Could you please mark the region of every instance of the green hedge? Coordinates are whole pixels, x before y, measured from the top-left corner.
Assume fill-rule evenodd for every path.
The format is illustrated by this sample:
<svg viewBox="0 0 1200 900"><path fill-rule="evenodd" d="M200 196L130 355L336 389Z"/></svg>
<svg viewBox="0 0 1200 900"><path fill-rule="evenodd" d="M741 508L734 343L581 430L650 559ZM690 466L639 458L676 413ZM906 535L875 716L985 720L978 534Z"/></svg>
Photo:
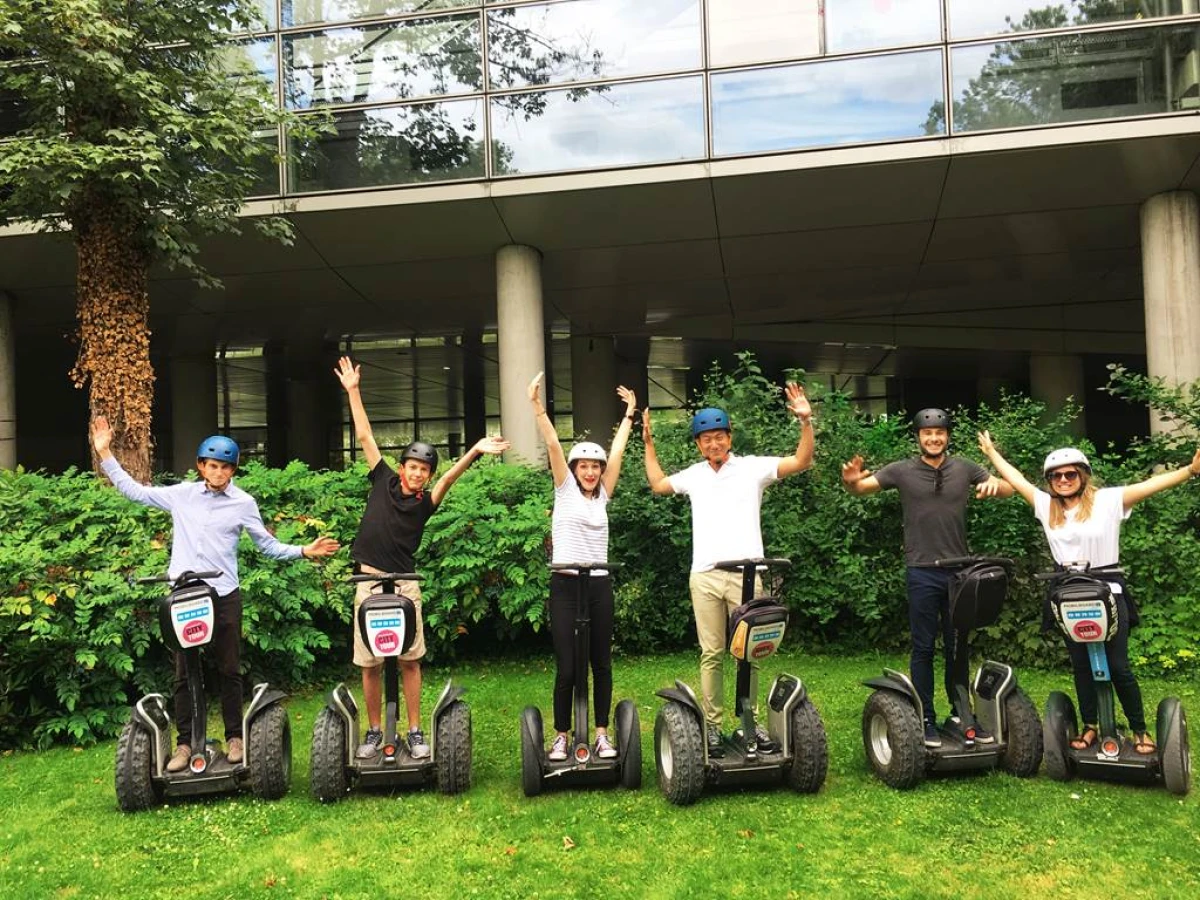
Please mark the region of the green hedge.
<svg viewBox="0 0 1200 900"><path fill-rule="evenodd" d="M132 587L128 578L165 571L170 540L168 516L127 501L89 472L51 476L17 470L0 473L0 747L95 740L118 732L132 695L169 686L168 660L159 640L154 605L162 587ZM844 395L814 391L818 451L813 469L767 489L762 516L767 552L794 560L778 588L794 612L790 639L808 646L903 648L907 641L900 510L896 492L853 498L840 485L840 464L860 452L872 469L916 450L902 417L872 420L857 413ZM552 489L548 473L488 461L469 469L428 525L421 555L428 646L433 659L528 643L544 622ZM249 676L287 684L326 683L349 661L350 564L345 550L324 564L265 560L245 538L241 570L244 603L245 665ZM690 512L686 499L654 496L645 488L641 441L630 444L622 481L610 509L613 559L626 564L617 579L616 641L621 651L645 652L690 645L693 640L687 577L690 560ZM1189 485L1146 500L1123 527L1123 559L1144 617L1131 642L1138 665L1151 670L1196 669L1195 639L1200 630L1200 549L1194 536L1200 520L1200 485ZM971 501L968 528L973 550L1013 556L1020 571L1003 618L975 642L981 651L1020 665L1065 666L1061 642L1039 632L1041 596L1029 575L1049 562L1040 528L1023 501ZM281 540L300 543L328 533L348 545L354 536L368 488L363 465L341 472L313 472L299 462L277 471L252 463L239 474L237 483L257 498L268 524ZM711 370L698 403L725 405L733 419L736 452L778 454L792 451L798 435L779 390L746 354L733 371ZM1043 408L1024 397L1006 395L997 409L957 412L953 451L978 460L973 433L986 426L1008 458L1029 475L1038 472L1046 451L1063 444L1072 411L1042 425ZM1103 483L1119 484L1144 477L1160 462L1184 464L1192 451L1185 442L1160 439L1135 444L1122 460L1085 446ZM1194 427L1200 422L1200 400L1117 371L1113 391L1174 413ZM683 414L655 418L656 445L668 473L698 460Z"/></svg>

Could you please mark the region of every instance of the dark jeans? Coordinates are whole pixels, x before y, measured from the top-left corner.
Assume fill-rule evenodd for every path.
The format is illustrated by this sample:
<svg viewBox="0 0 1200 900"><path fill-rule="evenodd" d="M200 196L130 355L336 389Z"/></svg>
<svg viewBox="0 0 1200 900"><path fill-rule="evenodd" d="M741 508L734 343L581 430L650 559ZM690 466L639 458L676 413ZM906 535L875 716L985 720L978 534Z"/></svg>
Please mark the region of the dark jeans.
<svg viewBox="0 0 1200 900"><path fill-rule="evenodd" d="M239 589L219 598L216 604L213 640L202 648L201 653L210 664L215 663L220 681L221 705L226 740L235 737L242 737L242 708L243 690L240 669L240 649L242 602ZM192 717L191 702L184 665L184 653L176 653L173 702L179 742L197 748L192 738Z"/></svg>
<svg viewBox="0 0 1200 900"><path fill-rule="evenodd" d="M1118 628L1114 637L1104 645L1113 686L1132 731L1139 734L1147 731L1142 694L1128 657L1128 643L1130 627L1130 612L1124 594L1117 596ZM1086 645L1064 639L1071 662L1082 725L1098 725L1098 696Z"/></svg>
<svg viewBox="0 0 1200 900"><path fill-rule="evenodd" d="M949 584L955 572L950 569L910 566L906 573L911 641L910 669L912 680L922 704L926 722L937 723L934 701L934 678L933 663L936 639L940 629L943 641L945 691L952 704L953 668L956 652L969 653L968 647L956 648L954 631L949 618Z"/></svg>
<svg viewBox="0 0 1200 900"><path fill-rule="evenodd" d="M578 577L555 572L550 579L550 623L557 668L554 691L554 727L557 732L570 732L575 681L575 622L578 605ZM614 613L614 602L611 578L592 575L588 580L588 605L590 617L590 658L593 683L594 722L597 727L608 728L612 691L611 649Z"/></svg>

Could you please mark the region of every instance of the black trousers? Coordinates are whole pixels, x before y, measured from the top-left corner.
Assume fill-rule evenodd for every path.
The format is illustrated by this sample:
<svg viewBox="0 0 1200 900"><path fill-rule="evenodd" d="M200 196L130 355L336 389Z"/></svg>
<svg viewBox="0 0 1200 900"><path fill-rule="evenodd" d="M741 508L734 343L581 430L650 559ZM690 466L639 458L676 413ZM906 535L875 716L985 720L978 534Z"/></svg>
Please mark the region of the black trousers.
<svg viewBox="0 0 1200 900"><path fill-rule="evenodd" d="M1147 730L1143 700L1139 684L1132 670L1128 654L1128 645L1131 620L1130 609L1125 597L1123 593L1117 597L1118 627L1116 635L1104 645L1113 686L1132 731L1140 735ZM1086 645L1065 639L1071 663L1082 725L1098 724L1098 696Z"/></svg>
<svg viewBox="0 0 1200 900"><path fill-rule="evenodd" d="M221 706L226 740L235 737L243 737L242 720L243 685L240 670L240 653L242 602L239 589L217 599L213 639L201 651L209 665L215 663L220 683ZM192 717L191 702L184 665L184 653L175 653L175 671L173 701L179 743L197 748L192 738Z"/></svg>
<svg viewBox="0 0 1200 900"><path fill-rule="evenodd" d="M554 691L554 727L557 732L570 732L575 681L575 623L578 607L579 577L554 572L550 580L550 624L557 669ZM614 601L611 578L592 575L588 580L587 600L590 617L590 658L593 683L593 713L595 726L607 728L612 697L611 649L614 617Z"/></svg>

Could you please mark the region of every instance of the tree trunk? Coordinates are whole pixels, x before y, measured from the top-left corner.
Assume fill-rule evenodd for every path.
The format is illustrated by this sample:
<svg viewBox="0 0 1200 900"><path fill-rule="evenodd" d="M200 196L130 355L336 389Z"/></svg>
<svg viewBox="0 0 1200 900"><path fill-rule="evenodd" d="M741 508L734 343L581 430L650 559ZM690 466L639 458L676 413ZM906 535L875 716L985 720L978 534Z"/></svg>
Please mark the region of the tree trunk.
<svg viewBox="0 0 1200 900"><path fill-rule="evenodd" d="M151 412L154 378L149 356L149 328L148 259L135 236L135 230L114 215L99 211L85 222L75 224L78 265L77 286L78 356L70 377L78 388L89 387L90 419L106 415L114 433L111 450L126 471L138 482L148 483L151 472ZM93 453L93 467L99 464Z"/></svg>

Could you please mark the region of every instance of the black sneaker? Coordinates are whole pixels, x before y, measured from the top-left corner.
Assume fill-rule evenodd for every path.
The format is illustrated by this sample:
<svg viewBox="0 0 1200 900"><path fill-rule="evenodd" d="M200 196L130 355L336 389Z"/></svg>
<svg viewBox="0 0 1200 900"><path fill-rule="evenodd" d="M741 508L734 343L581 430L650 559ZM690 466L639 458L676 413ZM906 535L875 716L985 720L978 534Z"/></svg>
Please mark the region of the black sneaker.
<svg viewBox="0 0 1200 900"><path fill-rule="evenodd" d="M761 725L756 725L755 732L758 752L766 754L778 752L779 746L772 738L768 731Z"/></svg>
<svg viewBox="0 0 1200 900"><path fill-rule="evenodd" d="M927 748L937 748L942 746L942 741L940 733L935 723L931 722L926 722L924 726L924 743Z"/></svg>
<svg viewBox="0 0 1200 900"><path fill-rule="evenodd" d="M407 737L408 752L413 759L422 759L430 757L430 748L421 730L417 729L415 730L410 730Z"/></svg>
<svg viewBox="0 0 1200 900"><path fill-rule="evenodd" d="M987 730L977 721L974 727L975 731L974 742L983 744L994 743L995 739L991 732ZM952 716L949 720L956 730L962 732L961 719L957 716Z"/></svg>
<svg viewBox="0 0 1200 900"><path fill-rule="evenodd" d="M707 740L708 756L714 758L719 758L724 756L724 749L722 736L718 727L710 724L706 726Z"/></svg>
<svg viewBox="0 0 1200 900"><path fill-rule="evenodd" d="M379 729L369 729L364 738L363 743L356 749L355 758L362 760L372 759L378 754L383 741L382 731Z"/></svg>

